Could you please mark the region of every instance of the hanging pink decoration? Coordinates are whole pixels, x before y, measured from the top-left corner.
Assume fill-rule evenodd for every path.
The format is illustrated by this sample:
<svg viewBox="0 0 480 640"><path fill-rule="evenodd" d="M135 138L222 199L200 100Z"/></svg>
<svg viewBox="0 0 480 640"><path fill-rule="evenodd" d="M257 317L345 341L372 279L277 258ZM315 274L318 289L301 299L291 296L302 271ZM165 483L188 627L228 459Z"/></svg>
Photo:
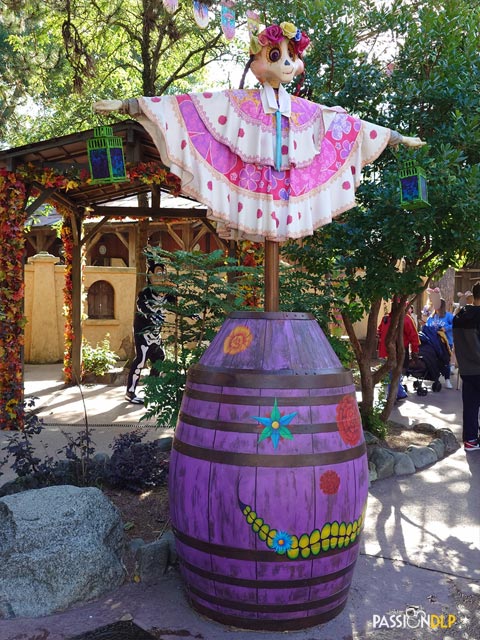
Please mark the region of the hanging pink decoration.
<svg viewBox="0 0 480 640"><path fill-rule="evenodd" d="M258 32L260 24L260 17L258 13L252 10L247 10L246 14L247 16L247 26L249 34L249 37Z"/></svg>
<svg viewBox="0 0 480 640"><path fill-rule="evenodd" d="M193 12L195 21L198 26L203 29L207 27L209 22L208 6L202 2L198 0L193 0Z"/></svg>
<svg viewBox="0 0 480 640"><path fill-rule="evenodd" d="M221 7L221 24L222 30L227 40L229 41L233 39L235 35L235 11L234 7L235 3L234 0L223 0Z"/></svg>
<svg viewBox="0 0 480 640"><path fill-rule="evenodd" d="M163 5L165 9L168 13L174 13L178 8L178 0L163 0Z"/></svg>

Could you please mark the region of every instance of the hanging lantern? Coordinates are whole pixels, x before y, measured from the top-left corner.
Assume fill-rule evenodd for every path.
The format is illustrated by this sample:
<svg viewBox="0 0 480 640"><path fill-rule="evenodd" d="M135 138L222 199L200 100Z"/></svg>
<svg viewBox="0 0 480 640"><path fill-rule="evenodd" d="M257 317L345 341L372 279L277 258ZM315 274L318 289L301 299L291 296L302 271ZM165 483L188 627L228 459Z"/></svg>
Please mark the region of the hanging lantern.
<svg viewBox="0 0 480 640"><path fill-rule="evenodd" d="M87 141L87 148L92 184L106 184L127 181L122 142L122 137L113 135L113 128L109 126L100 126L93 129L94 137Z"/></svg>
<svg viewBox="0 0 480 640"><path fill-rule="evenodd" d="M428 199L426 175L423 169L416 164L414 160L409 160L404 163L399 175L401 194L401 199L400 206L406 209L416 209L430 206Z"/></svg>

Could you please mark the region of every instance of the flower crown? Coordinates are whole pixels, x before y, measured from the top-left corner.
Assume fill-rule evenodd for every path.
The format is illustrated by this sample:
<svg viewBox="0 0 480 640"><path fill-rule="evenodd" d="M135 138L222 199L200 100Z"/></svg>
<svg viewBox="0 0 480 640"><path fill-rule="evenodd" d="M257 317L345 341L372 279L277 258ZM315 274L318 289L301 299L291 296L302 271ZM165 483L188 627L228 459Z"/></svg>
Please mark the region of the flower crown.
<svg viewBox="0 0 480 640"><path fill-rule="evenodd" d="M254 55L260 52L263 47L274 44L278 44L285 38L293 41L296 54L301 56L309 44L310 40L306 33L297 28L293 23L287 22L283 22L278 25L274 24L267 27L258 34L252 34L250 41L250 52Z"/></svg>

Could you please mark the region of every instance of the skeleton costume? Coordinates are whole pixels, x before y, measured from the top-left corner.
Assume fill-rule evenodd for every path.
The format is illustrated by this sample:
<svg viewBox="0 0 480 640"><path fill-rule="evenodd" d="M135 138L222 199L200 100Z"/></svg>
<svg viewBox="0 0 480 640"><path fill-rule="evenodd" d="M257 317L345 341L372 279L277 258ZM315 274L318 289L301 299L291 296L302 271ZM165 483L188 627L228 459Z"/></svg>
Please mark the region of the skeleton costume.
<svg viewBox="0 0 480 640"><path fill-rule="evenodd" d="M154 286L149 284L138 294L133 329L134 333L135 357L130 368L127 381L127 388L125 399L134 404L143 404L143 399L136 396L136 388L142 371L148 358L152 364L150 371L150 376L158 376L159 372L154 365L157 361L162 361L166 358L162 343L161 332L164 321L164 303L175 303L175 297L169 294L157 293ZM153 274L156 266L164 269L163 265L149 261L148 268L148 273Z"/></svg>

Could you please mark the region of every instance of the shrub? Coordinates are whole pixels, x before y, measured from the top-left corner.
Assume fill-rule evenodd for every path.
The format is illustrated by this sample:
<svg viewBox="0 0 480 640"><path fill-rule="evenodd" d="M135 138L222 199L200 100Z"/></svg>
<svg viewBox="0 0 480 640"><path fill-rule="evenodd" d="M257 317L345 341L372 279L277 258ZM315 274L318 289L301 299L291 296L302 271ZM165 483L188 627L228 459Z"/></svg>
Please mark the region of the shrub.
<svg viewBox="0 0 480 640"><path fill-rule="evenodd" d="M107 334L102 342L94 347L92 347L85 339L82 344L82 363L84 375L87 374L94 374L100 376L106 374L116 363L119 357L110 349L109 334Z"/></svg>

